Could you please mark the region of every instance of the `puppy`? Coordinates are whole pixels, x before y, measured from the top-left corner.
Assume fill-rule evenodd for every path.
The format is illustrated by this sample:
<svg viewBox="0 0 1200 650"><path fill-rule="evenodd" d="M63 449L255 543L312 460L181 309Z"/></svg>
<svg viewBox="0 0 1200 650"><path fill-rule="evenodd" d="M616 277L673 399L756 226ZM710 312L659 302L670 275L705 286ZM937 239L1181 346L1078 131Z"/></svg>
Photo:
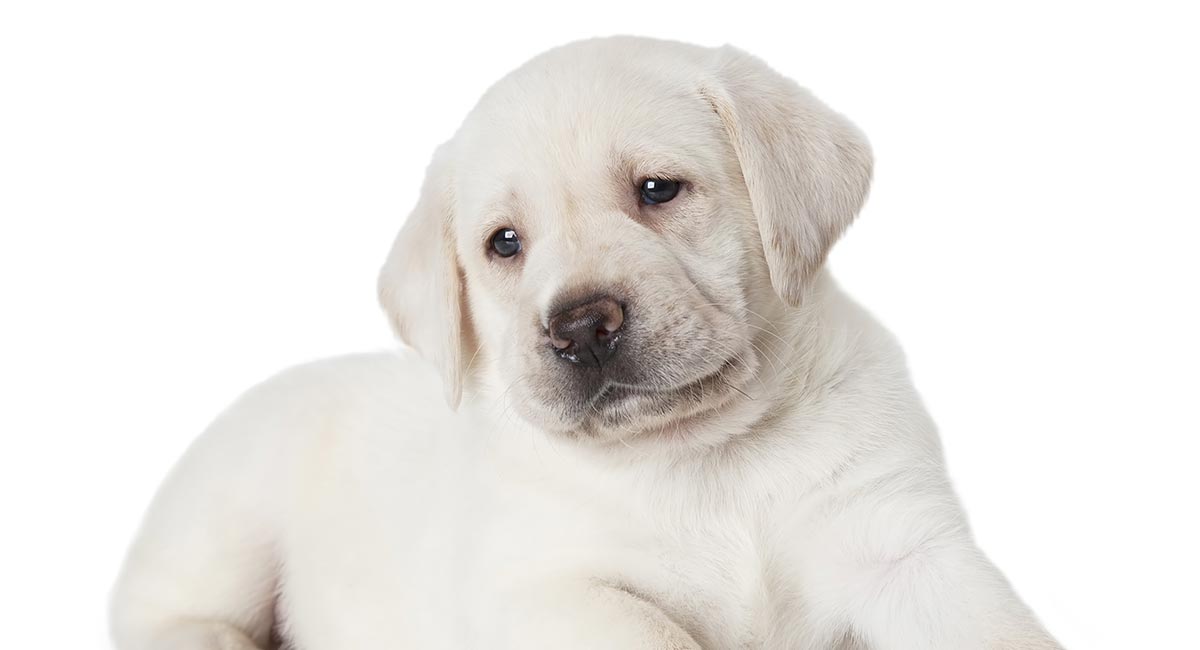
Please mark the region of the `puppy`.
<svg viewBox="0 0 1200 650"><path fill-rule="evenodd" d="M863 134L804 90L740 50L628 38L574 43L539 56L492 87L433 159L417 206L401 230L379 279L380 299L399 336L418 352L344 357L290 370L249 391L201 436L163 485L127 558L112 599L111 626L120 650L448 648L576 649L757 648L987 649L1059 647L974 543L946 475L934 427L910 383L900 350L885 330L843 294L822 268L827 251L860 210L868 189L873 159Z"/></svg>

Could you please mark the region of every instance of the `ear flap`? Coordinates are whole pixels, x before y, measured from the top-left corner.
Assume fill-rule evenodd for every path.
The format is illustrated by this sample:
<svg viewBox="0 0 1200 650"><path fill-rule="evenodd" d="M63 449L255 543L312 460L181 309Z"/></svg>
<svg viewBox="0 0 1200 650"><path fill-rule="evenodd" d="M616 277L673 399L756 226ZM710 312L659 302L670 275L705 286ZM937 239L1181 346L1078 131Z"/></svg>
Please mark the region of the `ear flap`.
<svg viewBox="0 0 1200 650"><path fill-rule="evenodd" d="M400 231L378 278L378 296L396 334L405 342L438 367L442 375L446 400L451 408L457 408L461 398L464 371L466 324L464 284L453 237L453 199L444 144L429 166L418 203Z"/></svg>
<svg viewBox="0 0 1200 650"><path fill-rule="evenodd" d="M865 200L872 172L872 156L866 137L842 116L832 111L806 90L769 68L760 60L728 45L716 51L713 75L701 91L723 121L738 158L760 232L774 290L787 304L798 306L806 284L822 264L831 246L854 218Z"/></svg>

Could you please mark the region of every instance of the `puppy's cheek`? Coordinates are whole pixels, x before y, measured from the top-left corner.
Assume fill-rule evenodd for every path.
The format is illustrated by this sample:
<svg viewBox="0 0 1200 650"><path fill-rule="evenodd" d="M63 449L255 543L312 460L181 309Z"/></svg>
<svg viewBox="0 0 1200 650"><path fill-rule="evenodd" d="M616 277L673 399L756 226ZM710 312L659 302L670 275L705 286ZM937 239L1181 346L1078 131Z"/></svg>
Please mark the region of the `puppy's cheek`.
<svg viewBox="0 0 1200 650"><path fill-rule="evenodd" d="M551 431L567 430L578 423L579 415L572 410L571 405L582 402L569 395L570 385L559 377L554 366L548 366L543 361L530 363L525 370L506 392L505 401L514 412L536 427Z"/></svg>
<svg viewBox="0 0 1200 650"><path fill-rule="evenodd" d="M701 317L698 310L684 309L671 313L657 314L648 325L641 327L633 338L635 343L629 351L635 356L630 362L636 373L635 381L652 385L668 386L682 383L704 373L710 364L716 364L726 345L715 338L721 335L715 324L708 319Z"/></svg>
<svg viewBox="0 0 1200 650"><path fill-rule="evenodd" d="M578 426L578 418L573 418L560 406L552 401L530 397L518 400L513 406L513 410L517 415L536 428L551 433L564 433L570 431Z"/></svg>

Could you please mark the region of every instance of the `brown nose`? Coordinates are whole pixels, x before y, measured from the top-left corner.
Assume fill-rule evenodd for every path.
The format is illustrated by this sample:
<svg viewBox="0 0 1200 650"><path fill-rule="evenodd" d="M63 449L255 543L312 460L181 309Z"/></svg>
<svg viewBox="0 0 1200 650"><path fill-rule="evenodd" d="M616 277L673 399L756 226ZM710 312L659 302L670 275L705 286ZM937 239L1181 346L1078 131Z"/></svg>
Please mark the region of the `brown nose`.
<svg viewBox="0 0 1200 650"><path fill-rule="evenodd" d="M548 332L551 344L562 358L573 363L591 367L600 367L615 354L621 328L624 323L624 310L616 300L608 296L601 296L562 310L550 318Z"/></svg>

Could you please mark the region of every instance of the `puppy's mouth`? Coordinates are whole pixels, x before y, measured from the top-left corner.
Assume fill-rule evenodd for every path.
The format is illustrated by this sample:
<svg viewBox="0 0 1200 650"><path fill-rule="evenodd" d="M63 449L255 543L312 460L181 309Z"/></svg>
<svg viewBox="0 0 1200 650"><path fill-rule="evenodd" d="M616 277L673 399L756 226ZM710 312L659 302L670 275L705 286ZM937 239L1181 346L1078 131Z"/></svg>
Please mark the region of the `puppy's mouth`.
<svg viewBox="0 0 1200 650"><path fill-rule="evenodd" d="M683 393L694 393L719 382L726 372L731 370L735 362L731 360L727 360L716 370L697 379L686 381L676 386L660 387L629 384L615 381L605 384L590 401L589 406L601 409L619 404L632 398L640 396L656 396L660 397Z"/></svg>
<svg viewBox="0 0 1200 650"><path fill-rule="evenodd" d="M752 398L737 385L745 380L746 373L745 363L740 358L728 358L714 370L699 377L673 386L632 385L614 381L607 383L592 396L585 406L581 428L585 434L596 435L605 429L619 429L661 427L673 421L691 417L704 411L717 409L735 397Z"/></svg>

